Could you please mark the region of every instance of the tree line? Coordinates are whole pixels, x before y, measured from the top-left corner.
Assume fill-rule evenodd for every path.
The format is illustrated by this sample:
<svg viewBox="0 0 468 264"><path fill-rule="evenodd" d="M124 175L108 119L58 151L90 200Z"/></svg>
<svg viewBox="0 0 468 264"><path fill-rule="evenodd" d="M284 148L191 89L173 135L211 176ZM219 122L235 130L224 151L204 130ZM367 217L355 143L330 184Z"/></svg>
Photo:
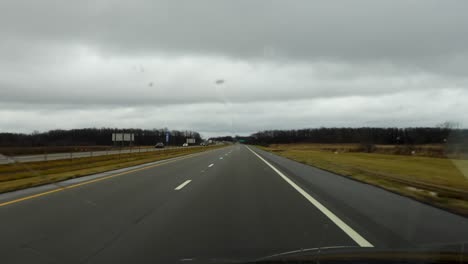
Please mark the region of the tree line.
<svg viewBox="0 0 468 264"><path fill-rule="evenodd" d="M137 129L131 128L127 129L105 128L83 128L85 129L57 130L52 130L45 132L35 132L30 134L20 133L0 133L0 147L31 147L54 146L74 146L111 145L115 144L112 140L112 133L134 133L134 145L153 145L158 142L166 143L166 133L169 132L169 145L181 145L186 142L186 138L194 138L198 144L202 141L200 134L194 131L185 131L162 129Z"/></svg>
<svg viewBox="0 0 468 264"><path fill-rule="evenodd" d="M448 127L425 127L403 128L382 128L362 127L360 128L315 128L292 130L267 130L258 132L253 134L247 138L248 143L255 144L295 143L353 143L376 144L390 144L394 145L403 144L407 145L420 144L435 144L446 143L452 141L466 141L468 138L468 129L455 129Z"/></svg>
<svg viewBox="0 0 468 264"><path fill-rule="evenodd" d="M246 137L238 136L214 137L210 139L222 141L239 141L252 144L299 143L352 143L405 145L426 144L435 144L457 142L467 143L468 137L468 130L442 126L437 127L393 128L374 128L370 127L354 128L312 128L292 130L267 130L258 132ZM14 147L19 146L30 147L53 146L82 146L101 145L106 146L113 145L112 133L133 133L135 137L134 145L153 145L158 142L166 142L166 133L170 132L170 140L169 145L180 145L186 142L186 138L195 138L197 144L202 141L200 134L194 131L183 131L163 129L145 129L87 128L82 129L60 130L52 130L45 132L35 132L30 134L18 133L0 133L0 147Z"/></svg>

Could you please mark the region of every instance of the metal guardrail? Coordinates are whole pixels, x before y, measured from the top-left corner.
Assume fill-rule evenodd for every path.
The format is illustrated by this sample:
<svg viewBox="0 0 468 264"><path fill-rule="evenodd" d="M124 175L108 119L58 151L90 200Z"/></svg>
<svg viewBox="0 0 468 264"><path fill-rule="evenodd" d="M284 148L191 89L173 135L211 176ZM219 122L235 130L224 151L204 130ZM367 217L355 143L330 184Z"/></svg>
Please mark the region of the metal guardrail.
<svg viewBox="0 0 468 264"><path fill-rule="evenodd" d="M187 146L189 147L175 146L177 147L153 148L143 148L139 147L120 149L116 150L96 151L74 152L53 153L49 153L30 155L11 156L7 156L0 154L0 164L7 164L19 162L22 163L43 161L60 160L70 159L71 160L80 158L100 156L115 155L122 154L137 153L152 152L170 150L177 149L198 148L203 146Z"/></svg>

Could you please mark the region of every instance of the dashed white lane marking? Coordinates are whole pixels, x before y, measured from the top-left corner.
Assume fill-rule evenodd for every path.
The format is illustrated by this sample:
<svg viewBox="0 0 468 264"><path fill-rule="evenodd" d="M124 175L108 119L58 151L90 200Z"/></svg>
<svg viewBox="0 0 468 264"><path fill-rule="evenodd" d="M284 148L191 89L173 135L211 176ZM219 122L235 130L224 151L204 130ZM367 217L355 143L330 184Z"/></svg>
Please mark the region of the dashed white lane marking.
<svg viewBox="0 0 468 264"><path fill-rule="evenodd" d="M186 181L174 189L175 190L177 191L182 189L183 188L192 181L190 180L188 180Z"/></svg>
<svg viewBox="0 0 468 264"><path fill-rule="evenodd" d="M211 167L215 165L214 164L211 164L207 167Z"/></svg>
<svg viewBox="0 0 468 264"><path fill-rule="evenodd" d="M363 247L373 247L373 245L364 238L349 226L323 205L318 201L311 196L305 191L272 165L255 152L248 147L247 147L250 151L266 164L272 169L297 191L302 195L313 205L318 209L334 223L360 246Z"/></svg>

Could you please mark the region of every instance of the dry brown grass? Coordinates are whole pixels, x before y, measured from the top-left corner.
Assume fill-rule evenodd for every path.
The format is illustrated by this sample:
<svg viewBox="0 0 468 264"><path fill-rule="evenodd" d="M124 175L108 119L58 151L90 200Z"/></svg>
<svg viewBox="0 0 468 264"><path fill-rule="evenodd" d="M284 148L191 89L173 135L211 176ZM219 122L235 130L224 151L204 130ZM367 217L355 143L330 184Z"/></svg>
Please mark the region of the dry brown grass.
<svg viewBox="0 0 468 264"><path fill-rule="evenodd" d="M174 149L170 149L162 151L138 153L121 154L82 158L70 160L60 160L10 164L0 165L0 192L6 192L20 189L64 180L116 169L123 168L146 163L214 149L220 147L214 146L212 147L186 148Z"/></svg>
<svg viewBox="0 0 468 264"><path fill-rule="evenodd" d="M446 158L445 150L445 146L442 144L426 144L422 145L372 145L372 153L380 154L399 155L406 155L426 157L431 157ZM361 144L354 143L338 144L323 144L301 143L296 144L273 144L269 145L269 148L274 149L284 145L293 146L297 150L321 150L335 152L370 152Z"/></svg>
<svg viewBox="0 0 468 264"><path fill-rule="evenodd" d="M337 145L333 146L320 144L281 144L262 148L288 158L365 182L432 204L461 214L468 215L468 160L427 157L414 155L395 155L368 153L362 153L355 151L356 145Z"/></svg>
<svg viewBox="0 0 468 264"><path fill-rule="evenodd" d="M143 148L150 148L154 146L135 146L131 147L127 146L123 147L103 146L48 146L46 147L0 147L0 154L9 156L14 155L29 155L51 153L63 153L78 152L99 151L114 150L123 149L127 149L131 148L136 149L140 147Z"/></svg>

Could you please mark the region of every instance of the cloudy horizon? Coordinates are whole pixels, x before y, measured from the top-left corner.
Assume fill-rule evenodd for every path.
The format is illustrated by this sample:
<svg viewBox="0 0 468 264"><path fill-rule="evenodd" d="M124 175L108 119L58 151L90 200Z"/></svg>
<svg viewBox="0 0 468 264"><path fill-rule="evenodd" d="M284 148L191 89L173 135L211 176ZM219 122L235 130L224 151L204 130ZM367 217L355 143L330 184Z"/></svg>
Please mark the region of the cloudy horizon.
<svg viewBox="0 0 468 264"><path fill-rule="evenodd" d="M89 1L76 2L60 1L1 1L0 9L0 132L26 132L89 127L162 128L199 131L205 137L228 135L245 135L265 129L291 129L319 127L352 127L369 126L386 127L435 126L446 121L458 122L463 128L468 126L468 25L468 1L454 1L313 1Z"/></svg>

